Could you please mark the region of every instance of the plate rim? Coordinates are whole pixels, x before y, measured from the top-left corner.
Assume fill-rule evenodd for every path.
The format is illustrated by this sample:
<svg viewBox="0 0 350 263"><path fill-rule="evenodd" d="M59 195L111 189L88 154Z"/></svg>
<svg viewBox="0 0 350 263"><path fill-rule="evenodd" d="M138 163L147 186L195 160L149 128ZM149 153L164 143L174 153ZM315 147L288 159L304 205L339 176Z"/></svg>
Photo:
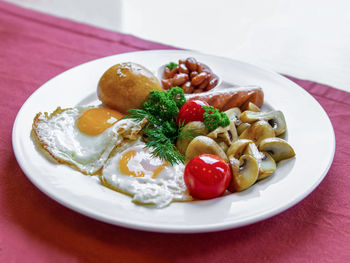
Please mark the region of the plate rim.
<svg viewBox="0 0 350 263"><path fill-rule="evenodd" d="M96 220L104 222L113 225L139 230L155 232L170 233L200 233L221 231L240 227L256 223L274 216L292 207L304 199L315 190L317 186L321 183L327 174L331 166L334 159L336 145L334 129L331 121L327 113L321 105L312 95L299 85L287 78L271 70L239 60L201 53L196 51L172 50L163 49L161 50L135 51L107 56L96 59L77 65L62 72L47 81L38 88L25 100L17 114L12 129L12 146L16 160L26 177L42 192L47 196L62 205L74 211ZM214 57L226 60L234 61L256 69L273 75L279 79L300 89L313 99L318 105L323 112L327 122L330 126L332 146L331 158L330 158L326 168L323 172L321 176L319 176L317 181L301 194L283 206L277 209L272 209L260 215L255 216L247 220L241 221L237 223L227 222L215 224L194 226L195 225L177 227L179 226L164 225L160 227L152 225L139 224L135 222L128 223L130 222L112 220L95 213L82 209L77 206L67 202L52 194L39 183L36 178L30 175L30 171L28 171L23 159L19 158L21 154L20 147L17 141L18 120L21 115L24 108L30 100L43 86L59 77L66 72L86 64L112 57L123 55L138 53L186 53L194 55L199 54L206 56Z"/></svg>

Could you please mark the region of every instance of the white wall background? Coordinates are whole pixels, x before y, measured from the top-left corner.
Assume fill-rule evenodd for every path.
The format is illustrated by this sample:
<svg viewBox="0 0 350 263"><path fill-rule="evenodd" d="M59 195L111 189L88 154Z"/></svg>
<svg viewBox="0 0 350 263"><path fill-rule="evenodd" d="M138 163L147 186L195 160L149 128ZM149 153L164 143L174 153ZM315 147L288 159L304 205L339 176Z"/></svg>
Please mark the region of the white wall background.
<svg viewBox="0 0 350 263"><path fill-rule="evenodd" d="M28 7L113 30L129 33L144 38L184 48L241 60L272 69L278 72L331 85L338 88L350 91L350 1L346 0L218 0L179 0L175 1L149 0L50 0L6 0Z"/></svg>

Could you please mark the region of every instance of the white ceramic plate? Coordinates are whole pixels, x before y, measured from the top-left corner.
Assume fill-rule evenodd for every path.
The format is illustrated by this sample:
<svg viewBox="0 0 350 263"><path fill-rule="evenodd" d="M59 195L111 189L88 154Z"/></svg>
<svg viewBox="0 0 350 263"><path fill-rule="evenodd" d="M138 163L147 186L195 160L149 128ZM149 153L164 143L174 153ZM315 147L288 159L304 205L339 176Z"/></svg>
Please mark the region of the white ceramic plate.
<svg viewBox="0 0 350 263"><path fill-rule="evenodd" d="M186 51L175 51L161 50L129 53L98 59L73 68L57 76L46 83L31 95L19 111L13 127L13 146L17 161L28 178L43 192L63 205L92 218L120 226L149 231L186 233L217 231L247 225L270 217L287 209L305 198L324 178L332 162L335 148L335 139L331 122L322 107L305 90L282 76L270 71L238 61ZM96 88L100 77L106 69L119 62L132 61L143 65L155 72L165 63L192 56L209 66L226 82L238 85L258 85L263 88L267 105L283 111L286 118L288 130L288 141L296 151L296 158L279 163L277 171L270 177L261 181L245 191L210 200L185 203L174 203L163 209L154 209L133 204L130 197L101 186L95 177L85 176L65 165L53 164L37 151L30 137L32 121L37 112L51 112L59 106L63 108L79 105L97 103Z"/></svg>

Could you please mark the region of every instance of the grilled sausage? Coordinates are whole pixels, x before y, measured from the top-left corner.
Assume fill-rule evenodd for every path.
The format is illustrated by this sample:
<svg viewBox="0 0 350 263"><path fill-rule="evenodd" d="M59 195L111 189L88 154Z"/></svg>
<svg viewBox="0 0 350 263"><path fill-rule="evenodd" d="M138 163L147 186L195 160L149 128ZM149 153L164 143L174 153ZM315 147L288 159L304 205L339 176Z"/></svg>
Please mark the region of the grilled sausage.
<svg viewBox="0 0 350 263"><path fill-rule="evenodd" d="M210 105L220 110L221 111L225 111L229 109L234 107L238 107L244 111L248 105L249 101L260 107L262 106L264 99L264 95L262 90L260 87L252 86L245 86L243 87L233 87L221 89L214 89L203 93L185 94L186 100L195 99L200 99L206 101Z"/></svg>

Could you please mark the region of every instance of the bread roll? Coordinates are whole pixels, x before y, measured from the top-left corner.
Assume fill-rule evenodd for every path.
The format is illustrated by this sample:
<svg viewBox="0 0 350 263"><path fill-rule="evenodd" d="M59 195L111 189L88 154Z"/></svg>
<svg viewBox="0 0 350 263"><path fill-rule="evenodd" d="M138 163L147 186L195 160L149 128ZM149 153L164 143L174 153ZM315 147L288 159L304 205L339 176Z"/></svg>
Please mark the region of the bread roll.
<svg viewBox="0 0 350 263"><path fill-rule="evenodd" d="M130 109L136 108L140 108L145 100L147 99L151 90L156 90L161 91L162 89L159 81L153 74L153 73L146 68L138 64L130 62L114 65L105 72L98 83L98 89L97 93L100 100L107 106L120 112L125 113Z"/></svg>

